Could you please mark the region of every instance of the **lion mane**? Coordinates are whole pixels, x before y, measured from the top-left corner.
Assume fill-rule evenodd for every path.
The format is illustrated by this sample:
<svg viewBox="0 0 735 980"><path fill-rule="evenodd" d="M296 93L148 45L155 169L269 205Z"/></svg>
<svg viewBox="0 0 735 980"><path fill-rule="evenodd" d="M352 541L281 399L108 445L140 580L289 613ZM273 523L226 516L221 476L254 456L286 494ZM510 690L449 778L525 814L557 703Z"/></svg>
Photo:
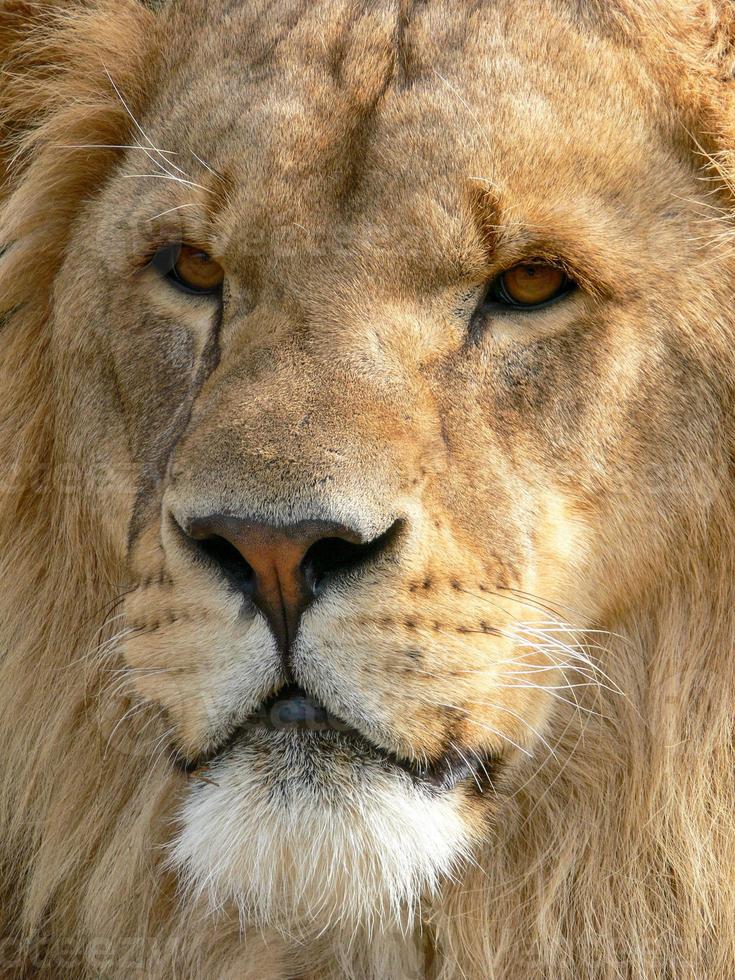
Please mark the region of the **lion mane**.
<svg viewBox="0 0 735 980"><path fill-rule="evenodd" d="M735 701L735 428L734 419L735 321L731 310L712 309L710 342L720 350L730 467L713 490L712 520L689 529L686 552L674 554L660 590L629 618L613 622L605 642L610 686L599 691L599 712L558 740L564 765L543 767L512 799L495 830L489 858L446 886L423 926L424 947L418 960L401 951L401 934L350 937L342 947L325 935L302 954L280 936L259 934L224 916L214 929L204 910L183 900L166 859L178 786L164 757L110 749L110 740L131 705L115 696L114 620L125 575L117 529L94 506L89 483L104 478L106 446L94 446L84 469L66 450L76 419L67 412L69 390L85 383L83 365L61 357L53 345L55 281L79 212L136 137L134 118L155 82L156 52L150 49L156 5L128 0L0 1L0 122L3 140L0 167L0 733L0 976L15 977L171 977L334 978L355 977L590 978L735 977L735 748L733 736ZM735 144L733 17L730 3L669 4L662 0L591 1L578 6L646 63L702 156L702 173L726 200ZM730 214L722 212L723 248L731 248Z"/></svg>

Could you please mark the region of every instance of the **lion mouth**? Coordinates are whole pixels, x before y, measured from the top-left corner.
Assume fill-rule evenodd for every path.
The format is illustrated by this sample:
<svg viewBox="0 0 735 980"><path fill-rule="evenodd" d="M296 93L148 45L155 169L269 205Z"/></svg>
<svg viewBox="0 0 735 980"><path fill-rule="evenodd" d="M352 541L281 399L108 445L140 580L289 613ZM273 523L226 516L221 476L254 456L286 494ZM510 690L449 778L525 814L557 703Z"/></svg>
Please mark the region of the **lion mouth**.
<svg viewBox="0 0 735 980"><path fill-rule="evenodd" d="M246 725L279 731L312 732L339 732L350 737L360 737L360 733L337 716L331 713L328 708L319 702L298 685L289 685L276 692L247 719Z"/></svg>
<svg viewBox="0 0 735 980"><path fill-rule="evenodd" d="M463 751L456 745L436 759L418 762L405 758L370 741L360 731L337 716L300 686L291 684L276 691L218 744L205 754L190 761L177 760L177 766L189 774L201 774L239 742L253 733L291 733L297 738L310 739L310 747L316 753L328 745L336 745L351 752L357 758L375 760L387 769L397 770L409 776L411 780L439 792L446 792L467 780L481 793L494 787L500 766L499 757L469 749Z"/></svg>

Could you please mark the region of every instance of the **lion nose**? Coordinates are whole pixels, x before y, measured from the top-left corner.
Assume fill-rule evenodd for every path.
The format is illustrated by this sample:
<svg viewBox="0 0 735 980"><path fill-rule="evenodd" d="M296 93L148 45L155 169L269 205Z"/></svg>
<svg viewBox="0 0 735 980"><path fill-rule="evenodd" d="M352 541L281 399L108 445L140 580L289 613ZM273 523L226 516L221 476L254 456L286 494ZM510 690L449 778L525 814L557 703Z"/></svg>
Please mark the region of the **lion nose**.
<svg viewBox="0 0 735 980"><path fill-rule="evenodd" d="M250 598L266 617L284 654L288 651L296 635L302 614L328 581L359 570L385 550L396 534L401 521L396 521L386 532L367 541L360 533L342 525L316 521L305 521L285 526L272 526L224 515L211 515L190 520L184 532L199 553L222 572L231 585Z"/></svg>

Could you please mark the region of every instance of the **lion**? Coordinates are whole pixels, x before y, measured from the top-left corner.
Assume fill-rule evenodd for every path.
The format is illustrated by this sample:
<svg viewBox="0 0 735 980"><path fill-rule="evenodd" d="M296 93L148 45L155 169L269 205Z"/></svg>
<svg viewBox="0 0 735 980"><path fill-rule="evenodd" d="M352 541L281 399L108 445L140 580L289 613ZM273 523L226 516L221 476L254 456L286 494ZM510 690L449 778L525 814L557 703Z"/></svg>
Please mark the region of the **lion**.
<svg viewBox="0 0 735 980"><path fill-rule="evenodd" d="M730 3L711 0L251 0L1 0L0 463L0 975L10 978L235 978L249 980L599 980L735 977L735 677L735 272L732 177L735 140L735 17Z"/></svg>

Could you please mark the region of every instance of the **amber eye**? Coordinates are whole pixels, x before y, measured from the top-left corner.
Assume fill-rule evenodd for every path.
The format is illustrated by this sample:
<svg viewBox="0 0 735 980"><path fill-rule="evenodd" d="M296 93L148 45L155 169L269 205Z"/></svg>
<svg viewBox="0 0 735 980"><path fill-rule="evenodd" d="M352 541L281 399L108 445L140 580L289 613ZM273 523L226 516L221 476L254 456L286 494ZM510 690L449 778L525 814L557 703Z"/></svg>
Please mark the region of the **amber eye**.
<svg viewBox="0 0 735 980"><path fill-rule="evenodd" d="M185 292L200 295L210 295L218 293L224 280L224 272L221 266L205 251L197 247L183 244L167 245L158 251L153 258L152 265L176 287Z"/></svg>
<svg viewBox="0 0 735 980"><path fill-rule="evenodd" d="M497 303L516 308L530 308L539 307L559 298L572 290L576 284L561 269L553 265L537 262L531 262L514 266L503 273L494 281L488 295L488 299Z"/></svg>

